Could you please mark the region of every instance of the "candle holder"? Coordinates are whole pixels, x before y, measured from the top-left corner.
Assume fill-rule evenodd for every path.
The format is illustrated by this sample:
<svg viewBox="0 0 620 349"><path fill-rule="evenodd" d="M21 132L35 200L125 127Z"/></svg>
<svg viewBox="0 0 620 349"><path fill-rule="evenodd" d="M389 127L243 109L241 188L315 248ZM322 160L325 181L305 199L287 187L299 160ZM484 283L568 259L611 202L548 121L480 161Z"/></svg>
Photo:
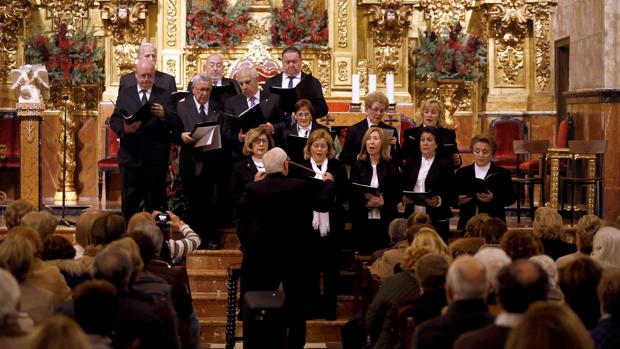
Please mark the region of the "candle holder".
<svg viewBox="0 0 620 349"><path fill-rule="evenodd" d="M360 103L350 103L349 110L349 112L355 113L359 113L362 112L362 104Z"/></svg>

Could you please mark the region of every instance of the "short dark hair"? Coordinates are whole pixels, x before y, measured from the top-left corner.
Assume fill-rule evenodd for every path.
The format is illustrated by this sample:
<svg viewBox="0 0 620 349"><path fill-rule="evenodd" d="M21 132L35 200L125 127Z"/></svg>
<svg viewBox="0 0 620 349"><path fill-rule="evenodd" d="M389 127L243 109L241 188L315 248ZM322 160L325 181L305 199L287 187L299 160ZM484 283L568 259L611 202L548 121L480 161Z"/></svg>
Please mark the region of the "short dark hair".
<svg viewBox="0 0 620 349"><path fill-rule="evenodd" d="M118 312L118 293L114 285L105 280L89 280L79 284L76 288L74 296L75 320L87 334L98 334L104 336L109 336L115 325L116 319Z"/></svg>
<svg viewBox="0 0 620 349"><path fill-rule="evenodd" d="M418 142L418 147L420 143L422 138L423 137L421 137L423 133L427 133L432 134L436 143L437 147L437 149L439 149L441 145L441 141L438 136L438 131L436 127L428 126L430 127L422 127L420 133L419 141Z"/></svg>
<svg viewBox="0 0 620 349"><path fill-rule="evenodd" d="M293 111L295 113L301 109L302 107L306 107L312 116L313 118L315 114L315 110L311 102L307 99L300 99L300 100L296 102L294 106Z"/></svg>
<svg viewBox="0 0 620 349"><path fill-rule="evenodd" d="M505 251L512 260L523 258L527 259L536 255L544 254L544 248L540 239L530 231L516 230L510 230L504 234L500 241L501 248Z"/></svg>
<svg viewBox="0 0 620 349"><path fill-rule="evenodd" d="M135 230L131 232L124 235L134 240L138 246L140 251L140 255L144 263L144 270L156 254L156 247L154 242L152 238L146 233L140 230Z"/></svg>
<svg viewBox="0 0 620 349"><path fill-rule="evenodd" d="M495 290L500 304L505 311L513 313L524 313L530 304L536 301L542 301L546 300L549 286L548 277L545 271L537 264L527 260L518 260L501 268L496 275L496 281ZM523 275L525 265L529 265L537 270L538 276L537 278L532 279Z"/></svg>
<svg viewBox="0 0 620 349"><path fill-rule="evenodd" d="M484 238L487 244L499 244L500 240L503 235L507 230L506 223L502 220L498 218L493 217L486 221L482 223L481 232L482 237Z"/></svg>
<svg viewBox="0 0 620 349"><path fill-rule="evenodd" d="M495 155L497 146L495 140L493 136L482 134L480 134L473 137L470 144L470 148L473 149L474 145L477 143L484 143L489 145L490 146L492 155Z"/></svg>
<svg viewBox="0 0 620 349"><path fill-rule="evenodd" d="M282 56L287 53L297 53L301 59L301 56L302 58L301 50L298 48L294 46L288 46L290 47L286 47L282 52Z"/></svg>
<svg viewBox="0 0 620 349"><path fill-rule="evenodd" d="M123 217L117 214L111 213L105 213L101 216L97 217L93 223L92 229L92 233L94 244L102 244L106 245L115 240L120 239L125 230L125 221Z"/></svg>
<svg viewBox="0 0 620 349"><path fill-rule="evenodd" d="M600 305L597 293L597 287L602 276L603 268L596 262L588 256L584 256L576 259L559 270L558 284L564 296L565 301L581 319L587 328L591 328L595 326L600 316Z"/></svg>
<svg viewBox="0 0 620 349"><path fill-rule="evenodd" d="M70 242L65 238L61 236L57 235L47 235L43 241L43 246L42 259L45 260L72 259L75 257L76 251Z"/></svg>

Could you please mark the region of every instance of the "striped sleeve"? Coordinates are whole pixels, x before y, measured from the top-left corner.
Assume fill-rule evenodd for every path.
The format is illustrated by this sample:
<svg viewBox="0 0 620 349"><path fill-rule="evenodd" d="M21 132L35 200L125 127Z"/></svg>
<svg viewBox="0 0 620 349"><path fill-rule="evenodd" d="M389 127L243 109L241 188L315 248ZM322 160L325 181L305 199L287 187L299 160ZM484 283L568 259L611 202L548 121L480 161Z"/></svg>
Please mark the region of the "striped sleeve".
<svg viewBox="0 0 620 349"><path fill-rule="evenodd" d="M195 250L200 246L201 242L199 235L194 232L187 224L183 224L179 229L183 236L183 238L178 240L170 239L168 240L172 261L176 263L181 259Z"/></svg>

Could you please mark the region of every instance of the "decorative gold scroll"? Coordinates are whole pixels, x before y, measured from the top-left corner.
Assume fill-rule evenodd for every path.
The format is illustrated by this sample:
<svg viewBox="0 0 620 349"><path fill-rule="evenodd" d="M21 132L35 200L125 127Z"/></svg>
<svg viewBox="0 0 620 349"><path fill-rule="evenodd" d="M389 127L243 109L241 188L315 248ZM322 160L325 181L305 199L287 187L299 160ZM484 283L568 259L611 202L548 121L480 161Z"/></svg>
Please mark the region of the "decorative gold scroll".
<svg viewBox="0 0 620 349"><path fill-rule="evenodd" d="M3 1L0 5L0 31L0 84L8 82L8 73L17 67L17 61L18 35L24 35L24 22L30 18L30 11L31 7L29 2L24 3L21 1Z"/></svg>

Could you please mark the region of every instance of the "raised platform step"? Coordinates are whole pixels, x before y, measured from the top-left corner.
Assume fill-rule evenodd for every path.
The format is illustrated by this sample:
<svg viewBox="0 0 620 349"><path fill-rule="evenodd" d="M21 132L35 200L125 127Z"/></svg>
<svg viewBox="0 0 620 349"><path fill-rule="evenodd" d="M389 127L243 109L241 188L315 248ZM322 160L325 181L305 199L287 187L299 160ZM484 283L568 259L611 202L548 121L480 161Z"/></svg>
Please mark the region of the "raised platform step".
<svg viewBox="0 0 620 349"><path fill-rule="evenodd" d="M187 259L187 268L193 270L227 270L231 264L241 264L243 254L237 249L223 249L221 250L198 250L191 253Z"/></svg>
<svg viewBox="0 0 620 349"><path fill-rule="evenodd" d="M188 274L190 283L190 287L192 294L199 292L206 293L227 294L227 270L202 270L188 269Z"/></svg>
<svg viewBox="0 0 620 349"><path fill-rule="evenodd" d="M307 329L306 342L312 343L341 342L341 327L349 320L337 320L333 321L319 320L309 320L307 323ZM201 330L201 343L225 343L226 337L225 329L226 327L226 320L218 318L206 318L200 320ZM241 337L243 325L242 321L236 321L236 336Z"/></svg>

